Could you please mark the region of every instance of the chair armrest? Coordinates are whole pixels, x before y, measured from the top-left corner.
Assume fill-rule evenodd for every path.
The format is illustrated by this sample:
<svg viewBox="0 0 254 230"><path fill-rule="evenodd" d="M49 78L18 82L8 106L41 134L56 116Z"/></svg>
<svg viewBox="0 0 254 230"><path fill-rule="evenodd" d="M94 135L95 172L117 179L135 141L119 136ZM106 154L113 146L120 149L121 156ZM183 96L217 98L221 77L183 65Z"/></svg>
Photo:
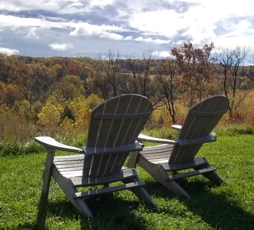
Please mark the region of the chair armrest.
<svg viewBox="0 0 254 230"><path fill-rule="evenodd" d="M142 150L144 146L140 143L137 141L134 143L133 143L125 145L113 147L96 147L98 148L92 147L83 147L83 151L87 156L91 156L100 154L101 155L105 155L117 153L123 153L127 152L140 151Z"/></svg>
<svg viewBox="0 0 254 230"><path fill-rule="evenodd" d="M41 144L48 148L53 148L59 150L70 152L74 152L78 153L82 152L82 149L81 149L74 147L63 144L57 141L53 138L46 136L40 136L35 138L36 141Z"/></svg>
<svg viewBox="0 0 254 230"><path fill-rule="evenodd" d="M210 134L204 137L189 139L176 139L177 144L180 146L185 146L192 145L203 144L203 143L216 141L216 137L212 134Z"/></svg>
<svg viewBox="0 0 254 230"><path fill-rule="evenodd" d="M157 138L142 134L139 134L138 139L138 141L143 142L141 141L153 142L157 143L172 144L176 144L176 141L172 140Z"/></svg>
<svg viewBox="0 0 254 230"><path fill-rule="evenodd" d="M182 127L181 125L172 125L172 127L171 125L172 129L174 129L180 131Z"/></svg>

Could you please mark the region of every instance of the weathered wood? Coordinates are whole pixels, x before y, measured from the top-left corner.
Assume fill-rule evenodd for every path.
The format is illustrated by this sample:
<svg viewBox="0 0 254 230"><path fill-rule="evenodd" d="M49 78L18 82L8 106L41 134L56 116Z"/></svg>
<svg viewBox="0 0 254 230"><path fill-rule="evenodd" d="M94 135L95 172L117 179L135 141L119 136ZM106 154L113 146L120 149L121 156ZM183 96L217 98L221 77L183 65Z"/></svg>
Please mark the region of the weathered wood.
<svg viewBox="0 0 254 230"><path fill-rule="evenodd" d="M140 143L136 142L135 143L131 143L126 145L110 147L84 147L83 150L86 154L86 156L91 155L105 155L109 154L111 155L114 153L123 153L133 151L140 151L144 148L143 147Z"/></svg>
<svg viewBox="0 0 254 230"><path fill-rule="evenodd" d="M45 198L49 197L48 196L50 183L52 172L54 166L53 161L55 154L55 149L51 148L47 148L47 157L45 163L45 168L43 174L43 182L42 193Z"/></svg>
<svg viewBox="0 0 254 230"><path fill-rule="evenodd" d="M145 184L145 183L141 181L137 181L139 182L134 182L125 184L112 187L108 187L94 190L85 192L79 192L75 193L75 198L83 198L89 196L98 195L106 193L111 193L117 191L119 191L132 188L134 187L138 187L146 185Z"/></svg>
<svg viewBox="0 0 254 230"><path fill-rule="evenodd" d="M75 177L71 178L72 181L76 188L77 187L81 187L85 185L86 186L91 186L95 185L100 184L110 183L123 180L130 178L136 178L136 174L134 169L124 169L126 170L122 170L118 173L105 177L93 178L89 177L85 177L79 176L81 177Z"/></svg>
<svg viewBox="0 0 254 230"><path fill-rule="evenodd" d="M182 126L180 125L172 125L171 128L177 130L177 131L181 130Z"/></svg>
<svg viewBox="0 0 254 230"><path fill-rule="evenodd" d="M139 152L137 151L133 152L130 152L129 155L130 156L128 161L128 165L126 165L130 168L135 168L136 166L137 160L139 156Z"/></svg>
<svg viewBox="0 0 254 230"><path fill-rule="evenodd" d="M107 113L95 113L94 117L98 119L111 119L109 120L116 119L131 119L143 117L148 117L150 116L150 112L143 112L141 113L135 113L121 114L117 113L119 114Z"/></svg>
<svg viewBox="0 0 254 230"><path fill-rule="evenodd" d="M179 174L170 175L168 176L170 180L175 180L184 178L198 175L203 174L210 172L212 172L216 170L216 168L214 167L210 167L206 168L203 168L199 170L188 172L183 173Z"/></svg>
<svg viewBox="0 0 254 230"><path fill-rule="evenodd" d="M191 161L179 164L172 164L166 163L162 164L165 169L165 170L170 171L174 171L183 170L191 168L195 168L199 169L199 167L201 168L205 166L208 166L208 164L207 160L203 157L196 157Z"/></svg>
<svg viewBox="0 0 254 230"><path fill-rule="evenodd" d="M224 109L215 111L192 111L191 115L192 114L194 116L209 116L211 117L219 115L224 115L228 110L228 108Z"/></svg>
<svg viewBox="0 0 254 230"><path fill-rule="evenodd" d="M139 151L143 149L143 145L136 141L148 118L152 111L152 104L148 99L140 95L128 94L112 98L97 106L92 111L87 141L87 146L82 149L62 144L50 137L36 137L36 141L46 147L48 154L45 166L43 189L43 193L48 195L50 179L52 176L74 206L83 216L94 217L83 199L78 199L86 196L95 195L127 189L131 191L141 200L151 205L156 206L152 199L145 189L144 184L138 177L134 169L124 169L123 165L130 151ZM78 153L82 153L77 155L61 156L54 157L55 150L59 150ZM85 192L79 192L76 187L85 187L89 185L89 191ZM101 189L94 189L93 186L104 185L105 187ZM118 181L122 181L122 185L109 184Z"/></svg>
<svg viewBox="0 0 254 230"><path fill-rule="evenodd" d="M176 144L177 142L173 140L164 139L160 138L157 138L142 134L139 134L138 139L139 141L144 142L146 141L147 142L163 143L168 144Z"/></svg>
<svg viewBox="0 0 254 230"><path fill-rule="evenodd" d="M216 137L211 134L210 134L207 136L197 138L185 139L177 139L176 141L178 145L183 146L187 146L201 144L208 142L211 142L216 141Z"/></svg>
<svg viewBox="0 0 254 230"><path fill-rule="evenodd" d="M229 102L227 98L223 96L214 96L201 101L190 108L182 126L180 125L172 125L173 129L179 130L178 138L174 141L151 137L141 134L139 135L138 140L141 141L147 141L160 143L160 145L150 147L146 147L138 154L130 154L129 165L131 167L135 167L137 163L154 177L158 181L173 193L189 198L189 195L184 190L176 181L183 178L201 174L216 184L221 184L226 182L215 172L216 167L211 167L205 158L196 156L203 143L216 141L216 137L211 134L212 131L220 119L227 110ZM183 172L180 170L189 169L193 171ZM167 173L172 171L173 175Z"/></svg>
<svg viewBox="0 0 254 230"><path fill-rule="evenodd" d="M35 140L39 143L47 147L54 148L54 149L66 151L71 152L78 152L76 153L82 152L82 149L81 149L74 147L63 144L58 142L54 139L50 137L44 136L39 136L41 137L36 137Z"/></svg>

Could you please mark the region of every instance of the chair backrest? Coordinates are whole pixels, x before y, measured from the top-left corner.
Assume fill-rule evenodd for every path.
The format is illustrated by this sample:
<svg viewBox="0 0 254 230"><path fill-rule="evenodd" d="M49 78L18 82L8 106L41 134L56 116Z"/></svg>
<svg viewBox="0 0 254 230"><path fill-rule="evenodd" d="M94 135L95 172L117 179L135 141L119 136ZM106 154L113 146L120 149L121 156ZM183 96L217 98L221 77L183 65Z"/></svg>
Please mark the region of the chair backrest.
<svg viewBox="0 0 254 230"><path fill-rule="evenodd" d="M224 96L220 95L216 95L205 99L197 103L189 109L189 110L182 127L179 133L178 139L177 139L179 143L187 143L182 145L180 144L175 146L172 153L169 158L169 163L182 163L187 162L193 160L203 143L211 141L210 134L221 118L228 110L229 104L229 100Z"/></svg>
<svg viewBox="0 0 254 230"><path fill-rule="evenodd" d="M142 146L136 143L137 138L144 126L148 118L152 112L152 104L146 97L135 94L125 94L120 96L114 97L95 107L91 114L90 124L87 141L85 159L84 163L83 176L92 177L101 177L111 175L120 171L130 151L142 150Z"/></svg>

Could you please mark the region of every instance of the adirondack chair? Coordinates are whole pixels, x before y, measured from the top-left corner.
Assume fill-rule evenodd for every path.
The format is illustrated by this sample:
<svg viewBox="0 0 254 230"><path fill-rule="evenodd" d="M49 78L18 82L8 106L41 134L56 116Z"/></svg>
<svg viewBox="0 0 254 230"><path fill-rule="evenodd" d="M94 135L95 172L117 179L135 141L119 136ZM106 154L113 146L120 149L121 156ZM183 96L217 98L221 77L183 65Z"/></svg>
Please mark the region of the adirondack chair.
<svg viewBox="0 0 254 230"><path fill-rule="evenodd" d="M142 142L143 141L156 142L161 144L150 147L145 147L141 152L134 152L130 154L130 158L128 163L128 167L133 168L138 164L169 190L174 193L185 197L190 198L188 194L176 181L180 179L201 174L218 185L226 182L215 172L216 168L211 166L208 162L205 157L196 156L203 143L215 141L216 137L211 133L214 128L222 116L228 111L229 102L227 98L221 95L218 95L202 100L189 109L188 113L182 126L178 125L174 125L171 127L180 131L177 140L169 140L151 137L146 135L140 134L138 140ZM190 169L186 173L186 169Z"/></svg>
<svg viewBox="0 0 254 230"><path fill-rule="evenodd" d="M112 98L94 108L91 114L90 124L86 146L81 149L63 144L50 137L41 136L34 139L45 147L47 151L47 156L45 164L42 194L46 198L48 197L51 175L78 211L85 216L92 217L94 216L85 202L85 197L128 189L134 193L139 199L151 205L156 206L152 199L144 187L145 183L141 181L136 173L135 169L123 168L123 165L130 151L141 151L143 147L140 143L136 141L148 118L152 111L152 105L146 97L134 94L127 94ZM97 185L106 185L99 189L91 189L87 191L79 191L78 187L95 186ZM78 153L67 156L55 156L56 150ZM111 182L115 182L120 180L123 184L109 186Z"/></svg>

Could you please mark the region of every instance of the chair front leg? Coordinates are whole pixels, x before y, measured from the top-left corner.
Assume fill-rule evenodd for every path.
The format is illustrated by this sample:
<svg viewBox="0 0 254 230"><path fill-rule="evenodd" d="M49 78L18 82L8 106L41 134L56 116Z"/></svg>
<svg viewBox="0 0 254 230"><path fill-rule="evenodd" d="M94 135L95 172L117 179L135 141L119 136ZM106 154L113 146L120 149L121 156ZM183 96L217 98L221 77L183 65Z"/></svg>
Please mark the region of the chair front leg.
<svg viewBox="0 0 254 230"><path fill-rule="evenodd" d="M138 159L139 155L139 151L134 151L136 152L131 152L129 153L129 157L127 165L128 168L136 168L136 166Z"/></svg>
<svg viewBox="0 0 254 230"><path fill-rule="evenodd" d="M55 149L53 148L46 148L47 150L47 157L45 162L45 166L43 176L43 180L42 195L46 198L48 197L50 182L52 174L53 166L53 162L55 154Z"/></svg>

